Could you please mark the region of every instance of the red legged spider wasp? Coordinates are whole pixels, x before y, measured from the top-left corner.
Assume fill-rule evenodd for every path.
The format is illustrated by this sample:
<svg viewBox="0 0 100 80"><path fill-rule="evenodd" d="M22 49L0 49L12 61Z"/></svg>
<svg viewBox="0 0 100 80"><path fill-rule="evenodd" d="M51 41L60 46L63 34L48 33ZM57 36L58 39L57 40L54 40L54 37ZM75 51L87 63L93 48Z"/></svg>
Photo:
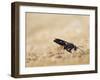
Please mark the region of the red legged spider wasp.
<svg viewBox="0 0 100 80"><path fill-rule="evenodd" d="M64 49L71 53L72 53L72 49L73 50L75 51L79 48L76 46L72 43L59 39L56 38L54 41L56 43L64 47Z"/></svg>

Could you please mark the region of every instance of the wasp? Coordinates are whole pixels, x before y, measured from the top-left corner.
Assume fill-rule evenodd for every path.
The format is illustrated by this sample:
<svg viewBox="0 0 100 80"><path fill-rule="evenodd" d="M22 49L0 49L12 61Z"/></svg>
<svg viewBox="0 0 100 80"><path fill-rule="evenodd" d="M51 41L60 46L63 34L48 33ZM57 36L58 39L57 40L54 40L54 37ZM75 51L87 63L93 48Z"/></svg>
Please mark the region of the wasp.
<svg viewBox="0 0 100 80"><path fill-rule="evenodd" d="M72 50L76 51L78 48L77 46L72 43L66 41L61 39L56 38L54 41L56 43L64 47L64 49L71 53L72 53Z"/></svg>

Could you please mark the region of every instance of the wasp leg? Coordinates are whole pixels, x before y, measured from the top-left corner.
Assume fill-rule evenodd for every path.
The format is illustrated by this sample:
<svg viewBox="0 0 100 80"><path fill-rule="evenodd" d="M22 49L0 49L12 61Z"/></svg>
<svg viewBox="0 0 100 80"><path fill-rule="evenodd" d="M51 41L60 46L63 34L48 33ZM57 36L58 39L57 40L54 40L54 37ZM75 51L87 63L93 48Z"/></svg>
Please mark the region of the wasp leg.
<svg viewBox="0 0 100 80"><path fill-rule="evenodd" d="M65 48L68 52L73 53L71 52L72 48L67 46L64 46L64 50Z"/></svg>
<svg viewBox="0 0 100 80"><path fill-rule="evenodd" d="M71 53L73 52L71 52L72 48L68 48L67 51Z"/></svg>

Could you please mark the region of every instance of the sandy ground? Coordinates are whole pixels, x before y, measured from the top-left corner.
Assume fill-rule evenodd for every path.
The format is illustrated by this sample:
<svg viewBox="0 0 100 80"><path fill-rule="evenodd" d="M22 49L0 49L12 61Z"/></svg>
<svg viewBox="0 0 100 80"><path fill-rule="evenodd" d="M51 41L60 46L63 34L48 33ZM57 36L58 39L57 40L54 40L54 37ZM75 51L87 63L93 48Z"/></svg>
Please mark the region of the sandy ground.
<svg viewBox="0 0 100 80"><path fill-rule="evenodd" d="M26 59L25 61L26 67L44 66L48 66L63 65L74 65L85 64L89 64L89 16L83 15L69 15L53 14L49 14L31 13L26 13L26 42L25 40L26 48ZM80 47L85 53L83 54L81 50L73 51L73 53L71 54L65 50L64 51L63 47L62 47L52 41L56 38L59 38L65 40L69 42L71 42Z"/></svg>

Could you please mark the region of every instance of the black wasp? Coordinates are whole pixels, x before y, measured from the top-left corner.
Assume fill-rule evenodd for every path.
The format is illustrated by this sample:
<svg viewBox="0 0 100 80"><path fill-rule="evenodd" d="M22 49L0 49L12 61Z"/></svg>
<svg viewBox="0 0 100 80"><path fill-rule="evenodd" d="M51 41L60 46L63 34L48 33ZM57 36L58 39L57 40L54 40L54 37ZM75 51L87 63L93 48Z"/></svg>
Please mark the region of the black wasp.
<svg viewBox="0 0 100 80"><path fill-rule="evenodd" d="M76 51L78 47L76 46L72 43L59 39L56 38L54 41L56 43L64 47L64 49L71 53L72 53L72 50Z"/></svg>

